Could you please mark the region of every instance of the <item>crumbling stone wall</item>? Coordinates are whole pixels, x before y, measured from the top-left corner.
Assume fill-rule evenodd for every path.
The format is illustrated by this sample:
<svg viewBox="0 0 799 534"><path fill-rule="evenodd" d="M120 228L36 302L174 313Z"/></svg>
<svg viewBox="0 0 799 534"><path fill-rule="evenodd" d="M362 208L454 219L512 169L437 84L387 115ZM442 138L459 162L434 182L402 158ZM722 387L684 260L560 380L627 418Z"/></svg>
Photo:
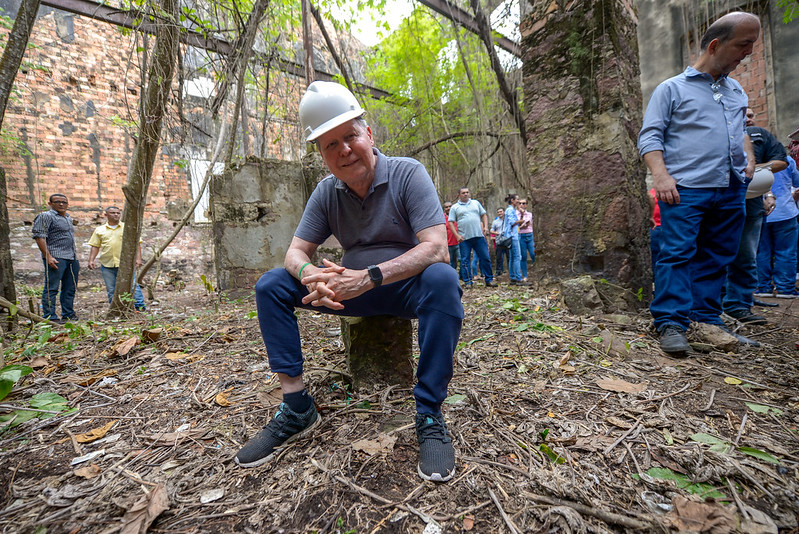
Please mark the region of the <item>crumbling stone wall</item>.
<svg viewBox="0 0 799 534"><path fill-rule="evenodd" d="M651 287L651 273L647 231L648 209L644 180L644 170L636 149L636 142L642 119L636 33L636 16L631 0L568 2L533 0L531 13L522 23L526 122L528 135L527 149L536 237L536 270L546 277L558 279L584 273L618 283L634 290Z"/></svg>
<svg viewBox="0 0 799 534"><path fill-rule="evenodd" d="M325 171L318 157L305 158L303 163L268 160L249 159L246 164L232 168L222 175L213 177L211 188L211 210L218 288L224 291L236 289L252 289L260 276L268 270L283 265L284 258L311 191Z"/></svg>

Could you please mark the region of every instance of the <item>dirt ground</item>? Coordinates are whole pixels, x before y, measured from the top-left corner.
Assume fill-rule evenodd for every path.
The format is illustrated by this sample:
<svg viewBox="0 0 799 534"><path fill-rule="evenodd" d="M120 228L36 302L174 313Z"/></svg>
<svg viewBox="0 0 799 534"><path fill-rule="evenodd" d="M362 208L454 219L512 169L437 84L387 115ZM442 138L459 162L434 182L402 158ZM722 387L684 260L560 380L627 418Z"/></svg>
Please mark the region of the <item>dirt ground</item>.
<svg viewBox="0 0 799 534"><path fill-rule="evenodd" d="M735 347L730 353L702 345L686 359L673 359L659 351L647 311L578 317L565 311L557 293L502 286L496 289L477 287L464 293L466 316L444 413L456 446L457 474L449 484L424 483L416 474L417 447L412 421L415 410L411 390L396 387L353 392L348 388L338 319L305 311L298 312L306 357L306 380L323 418L313 435L288 446L271 465L242 470L232 460L239 447L273 416L281 397L277 381L268 367L251 296L236 301L220 300L195 283L158 294L161 304L122 322L103 319L104 292L80 291L78 326L27 326L5 341L5 360L34 368L1 403L0 412L13 413L48 392L63 396L69 405L18 425L6 420L0 436L0 530L19 533L205 532L425 533L450 532L797 532L799 459L798 302L785 300L776 308L755 308L769 319L769 325L738 330L762 343L760 348Z"/></svg>

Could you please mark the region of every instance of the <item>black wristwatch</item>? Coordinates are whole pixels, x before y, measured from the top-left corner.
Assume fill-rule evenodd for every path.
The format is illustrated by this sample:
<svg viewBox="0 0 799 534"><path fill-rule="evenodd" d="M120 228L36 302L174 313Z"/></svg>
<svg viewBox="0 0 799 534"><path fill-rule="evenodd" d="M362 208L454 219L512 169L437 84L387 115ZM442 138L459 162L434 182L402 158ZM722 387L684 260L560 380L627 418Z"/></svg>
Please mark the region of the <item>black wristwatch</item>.
<svg viewBox="0 0 799 534"><path fill-rule="evenodd" d="M375 265L371 265L367 267L370 278L374 284L375 289L376 288L381 286L383 281L383 276L381 271L379 267Z"/></svg>

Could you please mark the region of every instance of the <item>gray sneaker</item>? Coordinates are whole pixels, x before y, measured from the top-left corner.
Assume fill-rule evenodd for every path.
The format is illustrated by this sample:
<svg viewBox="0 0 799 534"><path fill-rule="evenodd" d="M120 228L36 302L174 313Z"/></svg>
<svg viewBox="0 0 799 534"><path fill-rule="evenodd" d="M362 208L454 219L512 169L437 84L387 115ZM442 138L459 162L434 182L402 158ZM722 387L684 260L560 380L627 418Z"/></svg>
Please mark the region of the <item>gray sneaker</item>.
<svg viewBox="0 0 799 534"><path fill-rule="evenodd" d="M454 476L455 468L454 448L442 415L443 414L417 414L415 419L417 437L420 448L420 458L417 470L419 475L426 480L438 482L447 482Z"/></svg>
<svg viewBox="0 0 799 534"><path fill-rule="evenodd" d="M287 404L282 403L274 417L258 434L248 441L236 455L235 462L242 467L254 467L264 464L271 460L275 452L281 447L306 435L320 423L321 419L313 404L305 413L299 414L291 410Z"/></svg>
<svg viewBox="0 0 799 534"><path fill-rule="evenodd" d="M691 349L691 347L688 342L682 329L675 325L665 325L659 332L660 346L663 351L672 354L681 354L683 355Z"/></svg>

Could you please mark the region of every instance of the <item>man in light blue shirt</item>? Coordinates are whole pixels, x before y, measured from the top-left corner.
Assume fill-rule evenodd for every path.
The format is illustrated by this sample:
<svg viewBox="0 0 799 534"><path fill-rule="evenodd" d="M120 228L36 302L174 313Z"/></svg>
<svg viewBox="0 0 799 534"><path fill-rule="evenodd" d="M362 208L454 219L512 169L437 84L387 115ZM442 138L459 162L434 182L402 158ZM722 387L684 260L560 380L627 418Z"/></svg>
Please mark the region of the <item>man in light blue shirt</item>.
<svg viewBox="0 0 799 534"><path fill-rule="evenodd" d="M496 287L497 283L493 281L493 271L491 265L490 256L486 240L489 233L488 221L486 211L479 201L470 198L470 192L468 188L460 188L459 193L459 201L450 208L448 219L450 229L459 242L461 262L460 269L461 279L467 289L473 285L469 258L473 249L479 260L481 269L485 277L485 283L487 287ZM453 223L457 223L456 227Z"/></svg>
<svg viewBox="0 0 799 534"><path fill-rule="evenodd" d="M734 12L721 17L708 28L700 43L701 52L694 65L680 74L661 83L654 92L648 105L638 143L639 151L652 174L655 192L661 212L662 250L655 268L656 293L650 307L663 351L680 355L691 349L684 335L692 320L724 327L721 318L721 293L726 268L736 255L744 220L744 201L747 185L754 172L755 162L751 147L744 130L748 99L740 84L728 76L751 52L760 32L760 20L750 13Z"/></svg>
<svg viewBox="0 0 799 534"><path fill-rule="evenodd" d="M757 252L758 288L754 296L771 297L775 288L777 298L799 298L799 293L796 289L797 240L799 236L799 227L796 222L799 212L795 198L799 198L799 173L794 159L788 156L788 168L775 173L772 191L776 198L776 207L766 218L762 231Z"/></svg>

